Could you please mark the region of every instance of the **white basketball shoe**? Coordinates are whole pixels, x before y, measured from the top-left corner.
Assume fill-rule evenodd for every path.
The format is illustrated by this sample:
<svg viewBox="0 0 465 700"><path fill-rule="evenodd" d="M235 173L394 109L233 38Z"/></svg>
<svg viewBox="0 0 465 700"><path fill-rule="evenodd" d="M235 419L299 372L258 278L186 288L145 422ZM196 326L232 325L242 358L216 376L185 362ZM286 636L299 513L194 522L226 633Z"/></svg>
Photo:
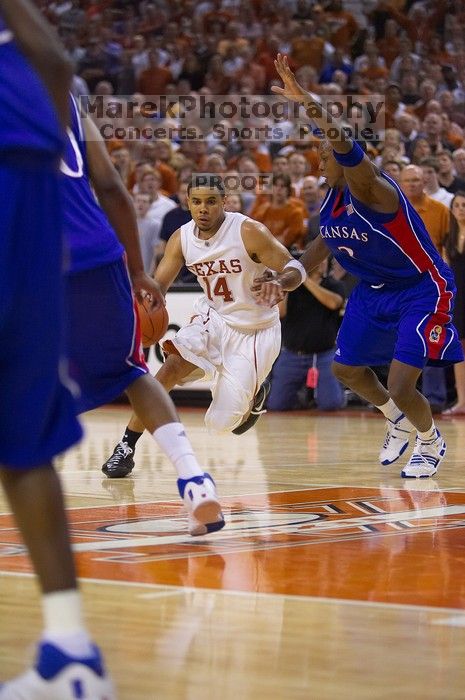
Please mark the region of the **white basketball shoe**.
<svg viewBox="0 0 465 700"><path fill-rule="evenodd" d="M220 504L216 494L215 484L212 477L205 472L203 476L198 476L187 479L178 479L177 485L180 495L183 500L187 510L188 516L188 528L189 532L193 537L215 532L223 528L225 523Z"/></svg>
<svg viewBox="0 0 465 700"><path fill-rule="evenodd" d="M422 442L417 437L413 453L409 460L401 472L401 476L405 478L420 478L431 477L437 472L438 468L446 453L446 445L438 430L437 436L434 440L427 442Z"/></svg>
<svg viewBox="0 0 465 700"><path fill-rule="evenodd" d="M388 419L386 423L386 432L383 444L379 454L379 460L382 465L389 465L396 461L405 451L408 446L411 433L414 429L414 427L402 412L398 419L394 422Z"/></svg>
<svg viewBox="0 0 465 700"><path fill-rule="evenodd" d="M40 643L38 650L38 658L35 667L15 679L0 686L0 700L117 700L112 684L105 671L101 655L97 647L93 647L94 652L91 657L80 659L69 656L53 645L48 643Z"/></svg>

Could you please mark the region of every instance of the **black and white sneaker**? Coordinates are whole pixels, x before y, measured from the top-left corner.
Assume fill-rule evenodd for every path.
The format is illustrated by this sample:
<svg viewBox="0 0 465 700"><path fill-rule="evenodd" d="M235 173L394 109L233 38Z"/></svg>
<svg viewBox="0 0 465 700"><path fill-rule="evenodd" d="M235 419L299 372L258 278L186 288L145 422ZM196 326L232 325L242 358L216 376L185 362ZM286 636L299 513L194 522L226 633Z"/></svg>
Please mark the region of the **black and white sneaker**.
<svg viewBox="0 0 465 700"><path fill-rule="evenodd" d="M111 457L106 461L102 467L102 472L109 478L123 478L129 475L132 471L135 465L133 457L134 451L126 442L121 441L117 444Z"/></svg>
<svg viewBox="0 0 465 700"><path fill-rule="evenodd" d="M255 425L261 415L267 411L263 407L271 388L271 383L269 380L265 380L255 396L251 411L247 419L236 428L231 431L237 435L241 435Z"/></svg>

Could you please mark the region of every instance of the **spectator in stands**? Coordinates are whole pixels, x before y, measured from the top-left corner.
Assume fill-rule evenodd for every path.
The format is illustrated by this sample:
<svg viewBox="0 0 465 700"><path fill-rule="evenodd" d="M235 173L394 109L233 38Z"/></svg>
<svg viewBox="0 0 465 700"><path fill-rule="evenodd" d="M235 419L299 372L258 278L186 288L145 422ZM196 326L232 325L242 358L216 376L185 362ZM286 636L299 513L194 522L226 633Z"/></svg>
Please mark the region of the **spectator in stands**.
<svg viewBox="0 0 465 700"><path fill-rule="evenodd" d="M457 177L454 170L454 158L450 151L445 150L437 156L439 169L438 178L439 184L449 192L454 194L458 191L465 191L465 179L463 180Z"/></svg>
<svg viewBox="0 0 465 700"><path fill-rule="evenodd" d="M447 148L447 144L442 140L442 135L443 125L441 117L439 114L432 113L428 113L425 117L422 124L421 129L422 134L427 141L430 147L432 155L438 155L443 149Z"/></svg>
<svg viewBox="0 0 465 700"><path fill-rule="evenodd" d="M107 57L98 39L94 38L89 41L86 48L85 53L80 61L78 70L81 78L86 81L92 94L99 81L108 79L107 66Z"/></svg>
<svg viewBox="0 0 465 700"><path fill-rule="evenodd" d="M307 170L307 162L305 157L302 153L295 152L289 156L288 160L289 166L289 174L294 194L297 198L300 196L304 180Z"/></svg>
<svg viewBox="0 0 465 700"><path fill-rule="evenodd" d="M150 204L150 196L144 193L134 194L134 202L137 218L137 223L144 267L145 272L151 275L155 268L155 255L160 239L160 223L149 216Z"/></svg>
<svg viewBox="0 0 465 700"><path fill-rule="evenodd" d="M161 220L168 211L176 206L174 202L164 195L160 193L162 179L159 171L152 168L146 169L141 178L139 188L140 192L150 195L151 201L151 205L148 213L149 217L156 220L161 224Z"/></svg>
<svg viewBox="0 0 465 700"><path fill-rule="evenodd" d="M424 189L425 185L423 171L421 167L414 165L409 165L403 168L401 176L401 186L412 205L423 220L434 244L440 253L444 256L444 246L449 230L449 210L445 205L426 195ZM444 368L440 367L426 366L422 374L422 392L428 400L434 413L440 413L446 405L447 393Z"/></svg>
<svg viewBox="0 0 465 700"><path fill-rule="evenodd" d="M451 218L450 231L446 243L446 258L454 273L457 287L454 310L453 321L456 327L463 346L465 347L465 191L459 191L454 195L451 205ZM465 361L454 365L455 383L457 395L456 403L444 413L451 415L465 415Z"/></svg>
<svg viewBox="0 0 465 700"><path fill-rule="evenodd" d="M438 179L439 171L439 164L437 158L431 156L420 161L420 167L422 168L424 181L424 191L429 197L443 204L449 208L453 195L444 188L440 186Z"/></svg>
<svg viewBox="0 0 465 700"><path fill-rule="evenodd" d="M432 155L432 151L429 143L426 139L422 137L418 137L413 143L411 149L410 159L412 164L418 165L421 160Z"/></svg>
<svg viewBox="0 0 465 700"><path fill-rule="evenodd" d="M113 163L127 189L130 189L131 182L134 177L134 166L129 149L123 146L119 146L111 150L111 158Z"/></svg>
<svg viewBox="0 0 465 700"><path fill-rule="evenodd" d="M349 59L345 55L342 49L338 45L333 54L328 60L319 77L319 83L327 85L332 82L334 73L336 70L340 70L347 74L349 78L353 71L352 65Z"/></svg>
<svg viewBox="0 0 465 700"><path fill-rule="evenodd" d="M158 52L154 50L150 50L148 54L148 67L141 71L137 83L138 91L145 96L157 96L165 93L167 85L172 82L173 78L171 71L160 63Z"/></svg>
<svg viewBox="0 0 465 700"><path fill-rule="evenodd" d="M400 181L403 164L397 160L386 160L388 161L383 161L382 166L382 170L399 184L400 184Z"/></svg>
<svg viewBox="0 0 465 700"><path fill-rule="evenodd" d="M236 193L231 193L227 195L225 202L224 210L228 212L235 212L244 213L244 206L242 198L240 194Z"/></svg>
<svg viewBox="0 0 465 700"><path fill-rule="evenodd" d="M401 140L404 146L404 151L407 157L411 159L411 153L412 147L418 137L417 122L416 118L405 110L395 121L395 128L399 131Z"/></svg>
<svg viewBox="0 0 465 700"><path fill-rule="evenodd" d="M358 25L352 14L344 9L342 0L332 0L326 8L325 13L325 22L329 28L329 40L331 44L341 50L341 54L348 54L357 36L359 29Z"/></svg>
<svg viewBox="0 0 465 700"><path fill-rule="evenodd" d="M274 236L285 246L290 249L292 247L302 248L304 233L304 224L303 207L297 206L295 202L291 200L292 187L289 175L274 175L273 180L273 192L270 200L256 202L249 216L266 225Z"/></svg>
<svg viewBox="0 0 465 700"><path fill-rule="evenodd" d="M400 87L397 83L389 83L386 89L385 96L385 125L386 129L394 129L395 127L396 120L405 112L406 106L402 101L402 95Z"/></svg>
<svg viewBox="0 0 465 700"><path fill-rule="evenodd" d="M426 195L424 190L425 186L423 171L421 167L414 165L406 165L401 174L401 186L410 202L423 220L434 244L440 253L443 254L444 243L449 230L449 214L448 207Z"/></svg>
<svg viewBox="0 0 465 700"><path fill-rule="evenodd" d="M295 28L291 44L290 58L296 69L306 65L312 66L318 73L322 70L325 57L325 51L326 43L324 38L315 35L313 22L307 22L299 25Z"/></svg>
<svg viewBox="0 0 465 700"><path fill-rule="evenodd" d="M452 155L453 157L453 161L456 173L456 177L461 180L465 180L465 148L459 148L454 151Z"/></svg>
<svg viewBox="0 0 465 700"><path fill-rule="evenodd" d="M162 221L160 233L160 239L155 252L155 256L157 263L163 255L167 242L173 233L183 225L192 219L188 206L188 198L187 191L189 180L185 180L180 182L178 194L179 205L167 212ZM197 284L196 278L184 265L175 281L185 284Z"/></svg>
<svg viewBox="0 0 465 700"><path fill-rule="evenodd" d="M331 370L336 337L339 326L339 314L344 302L344 286L326 274L327 261L323 261L308 277L302 286L287 295L285 300L280 304L280 313L282 320L282 349L272 371L272 384L267 405L269 410L286 411L302 407L299 403L299 391L307 385L314 389L314 396L317 408L328 411L342 408L345 404L345 397L343 389ZM306 324L301 324L304 317Z"/></svg>

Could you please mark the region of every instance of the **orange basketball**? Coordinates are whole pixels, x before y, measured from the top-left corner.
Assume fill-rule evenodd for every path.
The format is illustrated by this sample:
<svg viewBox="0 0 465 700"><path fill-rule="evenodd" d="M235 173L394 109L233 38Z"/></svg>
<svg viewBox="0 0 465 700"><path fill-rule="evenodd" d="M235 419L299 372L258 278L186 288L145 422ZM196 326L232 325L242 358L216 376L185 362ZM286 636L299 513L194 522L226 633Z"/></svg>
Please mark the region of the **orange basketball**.
<svg viewBox="0 0 465 700"><path fill-rule="evenodd" d="M150 310L150 304L148 300L144 299L143 303L137 302L140 322L142 346L148 347L156 343L165 335L169 323L169 319L167 311L164 305L153 311Z"/></svg>

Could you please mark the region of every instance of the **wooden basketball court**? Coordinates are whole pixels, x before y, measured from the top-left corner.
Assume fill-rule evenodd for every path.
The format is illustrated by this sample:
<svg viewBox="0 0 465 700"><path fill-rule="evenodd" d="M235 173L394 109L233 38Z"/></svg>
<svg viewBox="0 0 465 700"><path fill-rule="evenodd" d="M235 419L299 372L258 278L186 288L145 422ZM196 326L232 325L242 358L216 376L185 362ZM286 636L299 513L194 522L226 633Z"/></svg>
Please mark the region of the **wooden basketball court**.
<svg viewBox="0 0 465 700"><path fill-rule="evenodd" d="M126 408L111 407L86 415L87 440L59 461L90 628L104 649L122 700L315 700L356 699L463 700L465 693L465 418L438 420L448 445L448 456L435 480L401 480L399 466L381 467L376 459L384 431L383 420L370 412L317 415L311 413L267 415L245 436L208 437L203 424L203 410L180 411L200 460L216 480L228 526L218 534L194 539L187 535L181 502L177 496L174 470L145 435L138 446L133 478L108 481L99 470L121 435L128 416ZM2 496L0 502L0 678L20 673L30 661L41 625L38 593L27 557Z"/></svg>

